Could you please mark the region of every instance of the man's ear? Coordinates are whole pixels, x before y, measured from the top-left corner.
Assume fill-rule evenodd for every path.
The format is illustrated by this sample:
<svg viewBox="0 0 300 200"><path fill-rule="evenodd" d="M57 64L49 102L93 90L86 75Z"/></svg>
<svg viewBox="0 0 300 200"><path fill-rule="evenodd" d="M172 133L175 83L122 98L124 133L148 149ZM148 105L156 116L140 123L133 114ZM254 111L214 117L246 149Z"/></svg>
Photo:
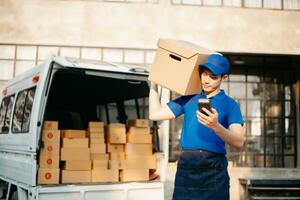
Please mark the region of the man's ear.
<svg viewBox="0 0 300 200"><path fill-rule="evenodd" d="M222 77L222 81L227 81L228 79L228 75L223 75Z"/></svg>

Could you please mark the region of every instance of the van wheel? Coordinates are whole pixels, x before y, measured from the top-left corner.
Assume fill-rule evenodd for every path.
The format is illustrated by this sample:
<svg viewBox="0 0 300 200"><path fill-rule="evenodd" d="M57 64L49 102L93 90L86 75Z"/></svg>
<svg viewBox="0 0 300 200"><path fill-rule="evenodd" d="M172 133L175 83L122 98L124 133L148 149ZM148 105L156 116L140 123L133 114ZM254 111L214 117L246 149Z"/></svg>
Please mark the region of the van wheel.
<svg viewBox="0 0 300 200"><path fill-rule="evenodd" d="M18 200L18 192L16 191L14 191L11 196L10 200Z"/></svg>

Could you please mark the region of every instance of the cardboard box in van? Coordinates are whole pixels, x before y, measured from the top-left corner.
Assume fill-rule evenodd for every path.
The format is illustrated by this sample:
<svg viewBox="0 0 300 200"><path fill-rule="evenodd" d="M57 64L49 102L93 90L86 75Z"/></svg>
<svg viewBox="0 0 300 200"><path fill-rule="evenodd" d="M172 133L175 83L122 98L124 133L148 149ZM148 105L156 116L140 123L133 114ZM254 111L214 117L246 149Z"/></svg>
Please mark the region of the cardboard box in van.
<svg viewBox="0 0 300 200"><path fill-rule="evenodd" d="M63 138L62 147L67 147L65 148L72 147L70 148L75 147L83 147L88 148L89 146L89 142L88 138Z"/></svg>
<svg viewBox="0 0 300 200"><path fill-rule="evenodd" d="M116 123L112 123L114 124L109 124L107 127L107 139L108 143L115 144L125 144L126 142L126 128L124 124Z"/></svg>
<svg viewBox="0 0 300 200"><path fill-rule="evenodd" d="M125 154L128 155L152 155L152 144L141 144L131 143L127 143L125 146Z"/></svg>
<svg viewBox="0 0 300 200"><path fill-rule="evenodd" d="M44 121L43 128L43 129L52 130L57 130L58 128L58 121Z"/></svg>
<svg viewBox="0 0 300 200"><path fill-rule="evenodd" d="M93 160L92 163L92 168L93 170L98 169L108 169L108 160Z"/></svg>
<svg viewBox="0 0 300 200"><path fill-rule="evenodd" d="M156 156L154 155L134 155L127 155L126 158L125 165L126 169L156 169L157 167L157 163Z"/></svg>
<svg viewBox="0 0 300 200"><path fill-rule="evenodd" d="M67 160L66 162L65 160L64 166L64 170L80 170L78 171L83 170L83 171L86 170L91 170L92 166L92 162L89 160L81 161L83 160Z"/></svg>
<svg viewBox="0 0 300 200"><path fill-rule="evenodd" d="M125 160L109 160L108 163L108 168L111 169L125 169Z"/></svg>
<svg viewBox="0 0 300 200"><path fill-rule="evenodd" d="M59 184L60 173L60 169L58 168L39 168L38 173L38 184Z"/></svg>
<svg viewBox="0 0 300 200"><path fill-rule="evenodd" d="M91 127L89 128L94 127L102 127L103 129L104 125L104 122L99 122L101 121L97 122L99 121L91 121L88 123L88 127Z"/></svg>
<svg viewBox="0 0 300 200"><path fill-rule="evenodd" d="M90 145L90 153L95 154L93 153L105 154L106 152L106 144L104 143L101 144L93 143Z"/></svg>
<svg viewBox="0 0 300 200"><path fill-rule="evenodd" d="M127 133L142 134L150 134L150 128L148 127L136 127L132 126L128 128Z"/></svg>
<svg viewBox="0 0 300 200"><path fill-rule="evenodd" d="M46 142L44 142L44 146L40 151L40 157L52 157L59 156L60 150L60 145L56 143Z"/></svg>
<svg viewBox="0 0 300 200"><path fill-rule="evenodd" d="M204 63L209 54L217 53L213 51L208 50L192 43L184 41L177 40L163 39L159 39L158 43L158 47L153 65L151 67L151 71L149 76L149 80L156 83L161 85L181 95L190 95L199 93L201 89L201 84L199 74L198 66Z"/></svg>
<svg viewBox="0 0 300 200"><path fill-rule="evenodd" d="M148 133L127 133L127 142L130 143L146 143L151 144L152 142L152 135Z"/></svg>
<svg viewBox="0 0 300 200"><path fill-rule="evenodd" d="M84 171L66 170L62 170L62 183L86 183L91 182L91 171Z"/></svg>
<svg viewBox="0 0 300 200"><path fill-rule="evenodd" d="M149 179L149 170L147 169L125 169L120 171L120 181L148 181Z"/></svg>
<svg viewBox="0 0 300 200"><path fill-rule="evenodd" d="M60 131L58 130L47 129L43 129L42 134L42 141L46 142L51 143L59 144L60 142Z"/></svg>
<svg viewBox="0 0 300 200"><path fill-rule="evenodd" d="M149 120L147 119L137 119L133 120L129 120L128 122L128 126L141 127L149 127Z"/></svg>
<svg viewBox="0 0 300 200"><path fill-rule="evenodd" d="M109 154L103 154L99 153L101 154L97 153L91 153L90 156L91 160L109 160Z"/></svg>
<svg viewBox="0 0 300 200"><path fill-rule="evenodd" d="M83 147L77 148L73 148L67 147L69 148L61 148L61 159L62 161L73 160L81 160L83 161L90 160L90 149L88 148L81 148Z"/></svg>
<svg viewBox="0 0 300 200"><path fill-rule="evenodd" d="M84 130L75 130L67 129L65 130L61 130L61 136L64 138L85 138L86 136L86 131Z"/></svg>
<svg viewBox="0 0 300 200"><path fill-rule="evenodd" d="M123 152L121 153L109 153L109 156L110 160L125 160L125 153Z"/></svg>
<svg viewBox="0 0 300 200"><path fill-rule="evenodd" d="M50 156L46 154L41 154L39 158L39 166L42 168L59 168L59 163L60 159L59 154L56 156L50 155Z"/></svg>
<svg viewBox="0 0 300 200"><path fill-rule="evenodd" d="M110 169L106 170L100 169L94 169L96 170L92 170L92 182L118 182L119 180L119 170L117 169Z"/></svg>
<svg viewBox="0 0 300 200"><path fill-rule="evenodd" d="M109 144L108 142L107 147L107 152L110 153L121 153L125 152L125 145L123 144Z"/></svg>

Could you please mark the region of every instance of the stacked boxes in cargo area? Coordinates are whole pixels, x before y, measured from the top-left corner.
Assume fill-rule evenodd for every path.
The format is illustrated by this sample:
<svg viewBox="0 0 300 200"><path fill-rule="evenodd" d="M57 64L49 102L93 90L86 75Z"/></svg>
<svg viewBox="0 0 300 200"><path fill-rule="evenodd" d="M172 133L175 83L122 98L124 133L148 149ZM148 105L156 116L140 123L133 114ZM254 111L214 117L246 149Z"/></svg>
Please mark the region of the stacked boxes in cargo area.
<svg viewBox="0 0 300 200"><path fill-rule="evenodd" d="M60 154L60 132L58 129L58 122L56 121L46 121L43 126L42 135L43 148L41 148L40 152L39 161L39 165L40 167L38 171L38 184L59 184L60 170L59 166Z"/></svg>
<svg viewBox="0 0 300 200"><path fill-rule="evenodd" d="M89 122L87 131L83 130L61 130L61 136L57 128L50 131L56 131L56 155L51 159L56 158L55 163L51 165L56 171L55 181L40 181L41 176L39 173L39 184L59 184L59 163L63 167L61 175L61 183L78 183L99 182L104 183L108 182L131 181L149 181L149 170L156 170L156 158L152 152L152 136L150 133L149 121L145 119L138 119L129 121L126 135L126 124L114 123L110 124L105 127L103 122ZM40 155L40 167L39 171L42 173L44 169L42 163L44 154L42 149ZM62 146L59 159L60 137L62 140ZM44 129L44 133L48 132ZM107 141L105 144L105 136Z"/></svg>
<svg viewBox="0 0 300 200"><path fill-rule="evenodd" d="M91 164L90 155L89 140L86 136L86 130L62 130L62 140L61 157L61 161L64 161L64 167L62 171L62 183L87 183L91 181Z"/></svg>

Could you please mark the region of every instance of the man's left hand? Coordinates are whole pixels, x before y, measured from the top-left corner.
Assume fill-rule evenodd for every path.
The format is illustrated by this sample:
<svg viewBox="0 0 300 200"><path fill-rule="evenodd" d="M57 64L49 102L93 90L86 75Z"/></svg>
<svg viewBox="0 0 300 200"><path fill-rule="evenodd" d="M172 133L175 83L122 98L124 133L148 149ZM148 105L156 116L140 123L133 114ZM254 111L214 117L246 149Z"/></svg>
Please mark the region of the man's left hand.
<svg viewBox="0 0 300 200"><path fill-rule="evenodd" d="M209 128L213 129L214 131L219 126L218 117L218 113L213 107L211 112L209 109L203 108L203 111L208 115L201 113L198 109L196 113L197 113L198 122Z"/></svg>

